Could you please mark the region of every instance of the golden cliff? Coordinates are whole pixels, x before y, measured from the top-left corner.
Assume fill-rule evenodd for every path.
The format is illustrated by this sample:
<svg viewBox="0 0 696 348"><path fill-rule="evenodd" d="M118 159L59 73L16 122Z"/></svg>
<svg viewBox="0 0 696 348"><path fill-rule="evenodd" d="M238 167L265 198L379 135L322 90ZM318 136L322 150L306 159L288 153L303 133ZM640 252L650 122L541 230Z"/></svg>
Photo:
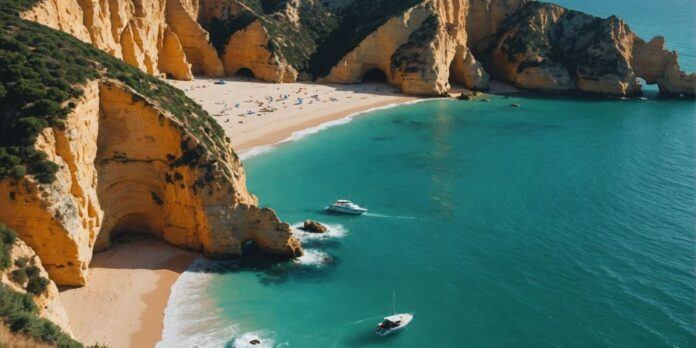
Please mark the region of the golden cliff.
<svg viewBox="0 0 696 348"><path fill-rule="evenodd" d="M214 257L240 254L243 242L252 241L267 252L293 256L301 254L299 242L291 237L289 226L279 220L271 210L258 208L256 198L246 191L244 170L228 145L218 146L207 136L197 136L190 130L198 128L204 135L212 131L207 124L188 124L174 117L151 101L120 82L109 80L91 81L83 88L85 92L66 119L64 128L46 128L36 142L36 147L48 154L48 158L59 165L56 181L51 184L41 184L29 177L19 180L7 178L0 182L0 195L9 199L0 200L0 218L36 251L50 276L59 285L84 285L88 278L88 268L93 252L108 248L113 235L124 232L138 232L154 234L172 244Z"/></svg>
<svg viewBox="0 0 696 348"><path fill-rule="evenodd" d="M210 76L221 76L223 72L222 64L208 40L208 34L196 22L197 6L189 1L183 0L42 0L30 10L23 13L22 17L68 33L107 52L112 55L152 75L164 74L177 79L191 80L194 74L204 74Z"/></svg>
<svg viewBox="0 0 696 348"><path fill-rule="evenodd" d="M389 82L399 87L408 94L431 96L444 95L450 90L450 82L458 83L470 89L483 90L488 88L489 76L469 49L469 17L482 18L497 18L520 7L525 1L425 0L408 9L402 14L391 18L365 39L353 50L339 61L321 81L337 83L359 83L370 69L380 69L386 76ZM473 26L473 39L480 40L488 34L496 25L488 22L488 26Z"/></svg>
<svg viewBox="0 0 696 348"><path fill-rule="evenodd" d="M512 83L521 88L532 90L559 92L577 91L587 93L624 96L641 94L642 87L637 78L642 78L649 84L657 84L662 95L684 95L693 97L696 93L696 74L687 75L679 67L677 53L664 50L664 38L658 37L647 43L636 35L625 22L613 16L605 19L599 18L551 4L531 2L519 11L510 16L501 24L497 34L481 46L481 56L494 77Z"/></svg>
<svg viewBox="0 0 696 348"><path fill-rule="evenodd" d="M581 92L620 95L641 94L640 77L650 84L658 84L663 95L695 95L696 75L680 71L676 52L665 51L662 37L646 42L635 35L625 23L616 17L602 19L553 5L527 0L405 0L397 2L352 0L313 1L307 0L259 1L241 0L44 0L30 11L24 12L25 17L69 33L106 51L151 74L164 74L177 79L190 79L195 75L215 76L245 74L268 82L288 82L311 79L329 83L359 83L372 70L380 71L388 82L408 94L428 96L446 95L453 83L475 90L488 89L489 75L522 88L547 92Z"/></svg>

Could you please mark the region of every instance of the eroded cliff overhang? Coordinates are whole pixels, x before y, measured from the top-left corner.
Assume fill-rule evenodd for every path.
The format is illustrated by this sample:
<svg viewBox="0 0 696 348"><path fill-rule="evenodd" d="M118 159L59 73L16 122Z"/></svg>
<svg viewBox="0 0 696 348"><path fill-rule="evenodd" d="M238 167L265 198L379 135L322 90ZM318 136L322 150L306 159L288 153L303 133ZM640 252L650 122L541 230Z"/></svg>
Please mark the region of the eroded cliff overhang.
<svg viewBox="0 0 696 348"><path fill-rule="evenodd" d="M272 210L256 207L257 199L246 190L244 171L237 157L229 146L214 145L191 130L202 125L189 124L181 121L119 81L104 79L90 82L83 88L85 94L75 102L76 108L66 119L64 128L45 128L35 145L60 167L52 184L40 184L30 176L20 180L7 178L0 182L0 194L10 199L0 200L0 219L13 229L36 251L53 280L63 285L83 285L86 281L92 253L109 247L113 235L126 232L152 234L174 245L215 257L241 255L243 242L252 241L264 251L292 257L301 254L299 242L291 236L289 226L278 219Z"/></svg>

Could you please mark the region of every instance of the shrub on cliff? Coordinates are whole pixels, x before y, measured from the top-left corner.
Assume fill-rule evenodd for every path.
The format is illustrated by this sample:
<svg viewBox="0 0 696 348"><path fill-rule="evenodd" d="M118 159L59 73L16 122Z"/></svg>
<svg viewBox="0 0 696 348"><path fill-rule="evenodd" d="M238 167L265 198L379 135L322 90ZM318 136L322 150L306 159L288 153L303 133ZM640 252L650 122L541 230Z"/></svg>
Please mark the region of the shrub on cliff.
<svg viewBox="0 0 696 348"><path fill-rule="evenodd" d="M82 347L82 345L65 334L58 326L47 320L39 317L37 308L30 294L21 294L13 291L3 284L0 284L0 319L12 332L25 335L37 341L46 343L60 347Z"/></svg>
<svg viewBox="0 0 696 348"><path fill-rule="evenodd" d="M16 237L15 232L11 230L6 228L5 224L0 224L0 271L7 269L11 264L10 254L10 250L15 241Z"/></svg>
<svg viewBox="0 0 696 348"><path fill-rule="evenodd" d="M49 283L48 279L40 276L40 270L32 264L31 260L24 258L15 260L15 264L21 272L13 272L10 276L16 283L24 283L29 278L27 286L29 293L22 294L12 290L5 285L0 283L0 321L13 332L25 335L34 340L62 347L82 347L79 343L73 340L61 330L58 326L47 320L39 317L39 312L30 293L39 294L45 291ZM15 233L4 225L0 223L0 271L7 269L12 263L10 256L10 251L17 238Z"/></svg>

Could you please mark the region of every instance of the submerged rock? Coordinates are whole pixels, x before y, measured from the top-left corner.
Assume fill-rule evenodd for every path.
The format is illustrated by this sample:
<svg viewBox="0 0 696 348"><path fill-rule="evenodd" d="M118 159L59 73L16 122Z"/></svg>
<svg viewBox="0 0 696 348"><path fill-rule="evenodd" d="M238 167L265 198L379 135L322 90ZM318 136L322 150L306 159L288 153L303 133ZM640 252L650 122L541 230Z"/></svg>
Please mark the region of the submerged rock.
<svg viewBox="0 0 696 348"><path fill-rule="evenodd" d="M313 220L306 220L303 225L302 230L313 233L323 233L327 231L328 230L325 226L318 222Z"/></svg>
<svg viewBox="0 0 696 348"><path fill-rule="evenodd" d="M459 100L472 100L475 96L476 95L475 92L469 90L465 90L456 98Z"/></svg>

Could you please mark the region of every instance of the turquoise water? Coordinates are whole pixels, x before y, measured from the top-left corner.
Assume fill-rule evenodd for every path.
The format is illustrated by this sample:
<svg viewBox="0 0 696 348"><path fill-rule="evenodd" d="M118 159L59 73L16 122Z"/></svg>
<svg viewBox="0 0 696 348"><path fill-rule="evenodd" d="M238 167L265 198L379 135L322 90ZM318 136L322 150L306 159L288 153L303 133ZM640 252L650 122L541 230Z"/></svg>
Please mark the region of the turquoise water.
<svg viewBox="0 0 696 348"><path fill-rule="evenodd" d="M274 266L250 261L219 274L190 273L181 291L182 318L197 318L172 329L192 339L178 342L189 347L191 342L214 346L223 341L232 347L259 336L266 345L298 347L569 347L695 347L696 338L696 105L685 101L633 101L496 97L491 103L435 100L378 112L278 148L269 153L245 161L249 186L264 206L272 206L285 221L296 223L310 217L331 225L330 238L319 239L301 235L308 254L299 261ZM682 66L696 72L696 1L560 0L560 4L605 17L614 13L627 20L635 31L647 38L663 33L670 49L680 50ZM397 312L416 312L414 323L398 335L381 339L372 332L380 317L391 312L392 290L397 292ZM320 208L350 193L353 200L370 208L370 215L359 217L325 215ZM203 292L194 286L210 282Z"/></svg>
<svg viewBox="0 0 696 348"><path fill-rule="evenodd" d="M271 267L241 268L214 277L208 289L225 319L236 324L236 335L253 332L284 347L397 347L530 346L693 347L696 342L695 294L696 192L696 110L693 103L680 101L601 101L496 97L491 103L435 100L378 112L281 147L246 162L250 189L259 196L262 205L272 206L284 220L295 223L311 217L334 226L332 238L304 241L309 255L298 262ZM372 332L380 316L391 312L392 289L397 291L397 311L416 313L414 322L403 333L383 339ZM350 191L353 200L370 208L370 215L358 217L326 215L320 208ZM511 108L510 103L522 103L522 108Z"/></svg>

